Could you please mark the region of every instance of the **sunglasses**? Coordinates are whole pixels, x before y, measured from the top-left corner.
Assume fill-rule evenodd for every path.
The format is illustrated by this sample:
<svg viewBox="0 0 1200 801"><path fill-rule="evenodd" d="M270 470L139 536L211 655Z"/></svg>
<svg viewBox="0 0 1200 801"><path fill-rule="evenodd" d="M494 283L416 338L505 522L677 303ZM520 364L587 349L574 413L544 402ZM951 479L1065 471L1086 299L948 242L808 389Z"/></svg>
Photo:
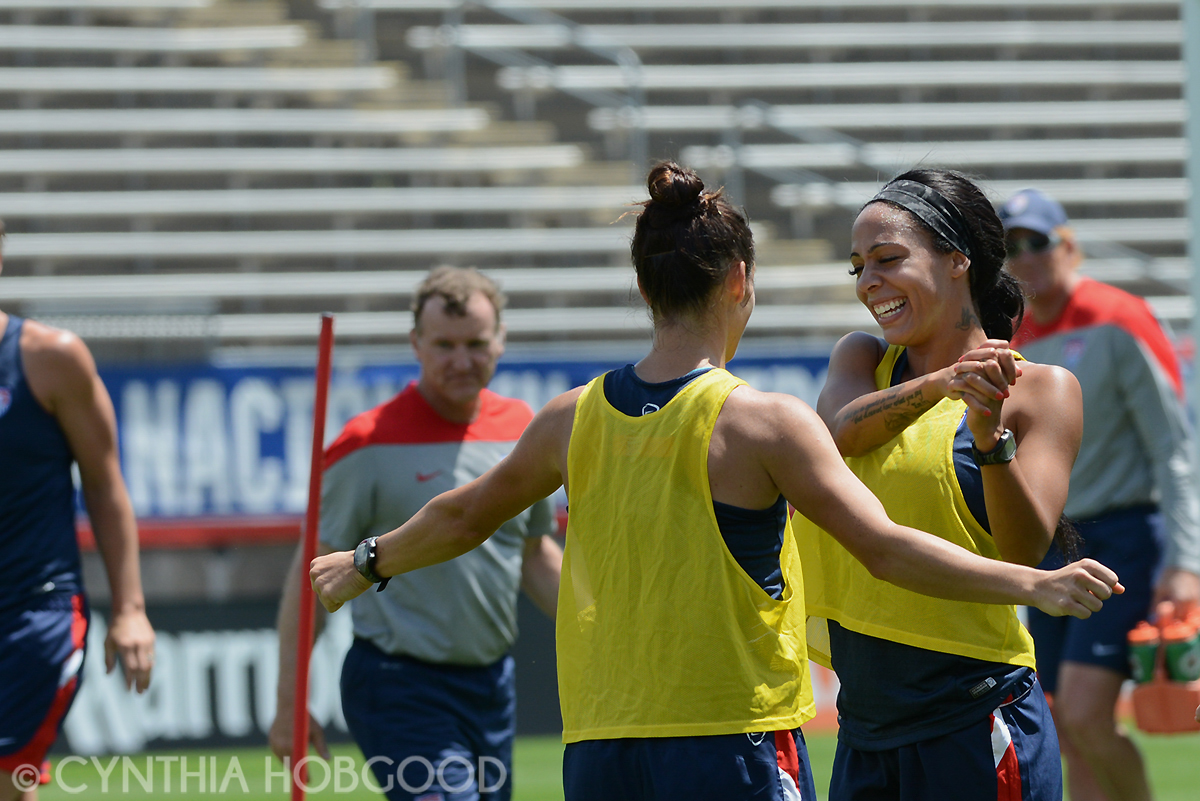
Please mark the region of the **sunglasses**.
<svg viewBox="0 0 1200 801"><path fill-rule="evenodd" d="M1042 254L1058 246L1062 241L1061 235L1055 234L1048 235L1035 232L1018 238L1011 238L1006 241L1006 254L1008 259L1016 259L1024 253L1037 254Z"/></svg>

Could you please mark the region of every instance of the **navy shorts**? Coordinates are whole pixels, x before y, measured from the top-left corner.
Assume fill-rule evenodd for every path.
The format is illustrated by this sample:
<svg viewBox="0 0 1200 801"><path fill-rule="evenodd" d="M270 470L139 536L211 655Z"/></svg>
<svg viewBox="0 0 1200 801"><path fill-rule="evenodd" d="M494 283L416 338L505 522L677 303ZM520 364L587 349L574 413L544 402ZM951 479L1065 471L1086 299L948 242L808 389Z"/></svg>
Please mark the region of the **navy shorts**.
<svg viewBox="0 0 1200 801"><path fill-rule="evenodd" d="M638 738L582 741L566 745L563 766L565 801L691 801L698 799L785 801L815 801L816 797L806 745L799 729L794 731L688 737Z"/></svg>
<svg viewBox="0 0 1200 801"><path fill-rule="evenodd" d="M508 801L512 793L512 745L515 734L516 702L514 660L508 655L489 666L473 667L432 664L411 658L386 654L365 640L356 639L343 662L341 685L343 712L350 732L370 764L376 780L390 801L477 801Z"/></svg>
<svg viewBox="0 0 1200 801"><path fill-rule="evenodd" d="M0 620L0 770L12 773L25 764L40 768L46 753L56 738L62 722L75 697L81 681L89 613L84 595L51 595L24 609L10 613Z"/></svg>
<svg viewBox="0 0 1200 801"><path fill-rule="evenodd" d="M1116 572L1126 591L1105 601L1103 609L1084 620L1071 617L1053 617L1031 607L1028 611L1028 628L1035 642L1038 674L1047 692L1053 694L1056 690L1061 663L1067 661L1097 666L1128 676L1127 633L1150 614L1154 579L1163 554L1164 533L1162 517L1155 507L1143 506L1114 512L1093 520L1075 522L1084 540L1083 555L1095 559ZM1053 569L1062 566L1064 560L1055 548L1039 567Z"/></svg>
<svg viewBox="0 0 1200 801"><path fill-rule="evenodd" d="M852 748L838 740L828 801L1062 801L1063 788L1059 741L1041 686L1034 681L1019 698L1006 702L974 724L962 730L904 746L878 751L865 751Z"/></svg>

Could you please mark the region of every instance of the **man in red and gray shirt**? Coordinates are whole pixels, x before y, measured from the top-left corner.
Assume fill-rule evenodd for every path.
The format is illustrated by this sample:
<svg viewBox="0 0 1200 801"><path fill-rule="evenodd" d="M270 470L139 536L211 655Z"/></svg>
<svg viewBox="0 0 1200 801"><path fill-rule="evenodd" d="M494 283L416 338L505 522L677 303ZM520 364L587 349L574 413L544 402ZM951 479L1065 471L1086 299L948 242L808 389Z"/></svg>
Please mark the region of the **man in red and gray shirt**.
<svg viewBox="0 0 1200 801"><path fill-rule="evenodd" d="M549 497L505 524L486 544L449 562L393 578L351 603L355 639L342 667L342 709L350 730L390 801L402 799L508 799L511 795L511 753L515 724L515 688L511 648L517 635L517 593L521 588L546 615L554 617L563 552L551 537L556 517ZM319 545L320 554L349 550L402 524L436 495L474 480L505 458L533 416L528 404L486 390L504 348L501 294L490 280L473 270L445 267L433 271L415 294L411 342L421 369L419 378L391 400L352 419L325 454ZM270 733L271 749L282 758L290 752L300 565L299 551L279 606L280 670L276 719ZM314 745L325 752L322 730L311 720Z"/></svg>
<svg viewBox="0 0 1200 801"><path fill-rule="evenodd" d="M1089 620L1052 619L1031 609L1029 627L1037 646L1038 674L1048 694L1054 692L1054 712L1069 771L1070 794L1073 801L1146 799L1150 797L1140 754L1114 720L1114 705L1128 670L1126 632L1149 614L1154 602L1167 599L1185 605L1200 602L1200 531L1191 452L1191 433L1184 410L1181 372L1171 343L1145 300L1078 274L1082 254L1061 204L1040 191L1029 188L1014 195L998 211L1007 232L1009 270L1024 283L1029 305L1023 322L1012 344L1031 361L1065 366L1077 377L1084 395L1084 440L1072 471L1066 512L1083 534L1086 553L1119 573L1127 591Z"/></svg>

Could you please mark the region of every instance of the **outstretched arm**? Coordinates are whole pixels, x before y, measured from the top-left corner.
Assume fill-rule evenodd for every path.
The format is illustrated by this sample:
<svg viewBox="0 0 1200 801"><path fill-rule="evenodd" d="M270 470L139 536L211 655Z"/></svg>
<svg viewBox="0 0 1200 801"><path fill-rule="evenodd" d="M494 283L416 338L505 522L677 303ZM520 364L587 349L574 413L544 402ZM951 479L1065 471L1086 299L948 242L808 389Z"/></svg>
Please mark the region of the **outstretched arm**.
<svg viewBox="0 0 1200 801"><path fill-rule="evenodd" d="M512 451L502 462L474 481L437 496L402 526L378 538L375 571L380 577L389 577L452 559L480 545L502 525L564 484L566 456L576 399L582 388L557 397L535 416ZM352 551L345 551L318 558L311 565L310 574L317 597L331 613L372 585L354 568Z"/></svg>
<svg viewBox="0 0 1200 801"><path fill-rule="evenodd" d="M106 571L112 595L112 616L105 644L106 667L111 672L119 659L123 669L127 686L142 692L148 688L153 661L155 634L146 615L140 572L138 533L133 509L120 471L115 414L110 397L98 375L90 353L82 341L73 334L30 323L21 345L30 386L36 399L59 423L79 468L85 505Z"/></svg>
<svg viewBox="0 0 1200 801"><path fill-rule="evenodd" d="M761 461L781 491L799 512L833 536L876 577L921 594L947 599L983 603L1032 605L1050 614L1086 617L1099 609L1117 585L1116 574L1096 562L1085 560L1058 571L1046 572L982 557L932 535L892 523L878 499L846 467L821 419L803 403L789 396L758 394L756 402L762 405L757 414L743 415L757 427Z"/></svg>

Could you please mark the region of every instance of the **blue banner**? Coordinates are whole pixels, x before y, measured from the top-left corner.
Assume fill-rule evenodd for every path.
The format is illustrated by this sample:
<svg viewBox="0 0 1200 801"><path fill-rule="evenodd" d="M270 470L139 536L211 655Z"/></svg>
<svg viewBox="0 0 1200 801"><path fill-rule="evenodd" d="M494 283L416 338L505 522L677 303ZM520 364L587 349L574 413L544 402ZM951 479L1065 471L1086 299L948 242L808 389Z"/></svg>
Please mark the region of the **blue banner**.
<svg viewBox="0 0 1200 801"><path fill-rule="evenodd" d="M138 517L157 518L301 514L306 504L311 447L314 370L295 367L187 365L183 366L101 368L101 374L117 410L123 471ZM633 348L624 358L554 356L512 353L503 358L491 388L500 394L523 399L536 410L553 397L640 356ZM417 364L363 362L340 366L335 352L326 431L328 445L350 418L388 399L419 375ZM828 360L828 351L816 353L757 352L737 357L729 369L760 390L790 393L814 405L824 379Z"/></svg>

